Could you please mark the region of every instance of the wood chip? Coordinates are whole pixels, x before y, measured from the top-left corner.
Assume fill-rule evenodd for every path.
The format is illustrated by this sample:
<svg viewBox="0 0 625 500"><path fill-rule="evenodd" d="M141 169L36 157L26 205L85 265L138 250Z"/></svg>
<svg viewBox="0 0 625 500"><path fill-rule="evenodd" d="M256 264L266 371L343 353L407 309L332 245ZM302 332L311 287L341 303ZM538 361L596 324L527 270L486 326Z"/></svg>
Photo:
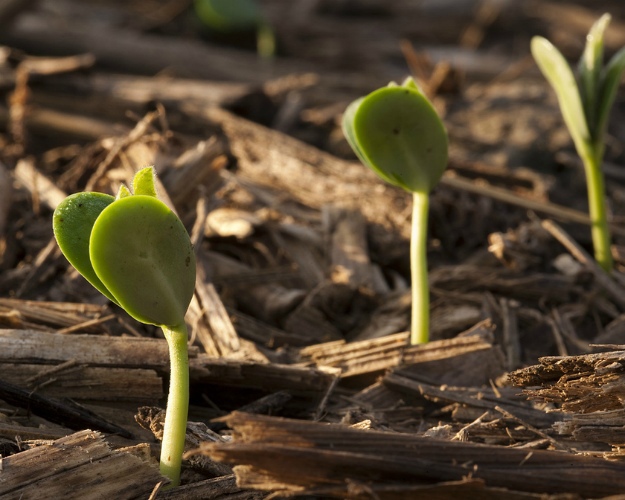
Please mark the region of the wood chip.
<svg viewBox="0 0 625 500"><path fill-rule="evenodd" d="M335 425L233 413L225 419L234 431L233 443L206 443L198 450L217 460L240 464L235 470L240 485L266 490L306 491L319 486L334 486L346 482L365 483L370 486L392 483L416 486L454 480L459 481L468 476L483 480L485 485L532 493L575 493L587 497L600 497L621 492L625 486L625 465L600 458L569 453L540 450L527 450L418 437L408 434L361 430L341 425Z"/></svg>
<svg viewBox="0 0 625 500"><path fill-rule="evenodd" d="M140 454L133 454L126 451L113 451L98 432L86 430L59 439L48 445L44 445L1 459L1 466L0 496L9 500L16 500L26 498L58 498L96 500L101 498L132 499L146 498L157 483L164 480L154 463L148 463Z"/></svg>

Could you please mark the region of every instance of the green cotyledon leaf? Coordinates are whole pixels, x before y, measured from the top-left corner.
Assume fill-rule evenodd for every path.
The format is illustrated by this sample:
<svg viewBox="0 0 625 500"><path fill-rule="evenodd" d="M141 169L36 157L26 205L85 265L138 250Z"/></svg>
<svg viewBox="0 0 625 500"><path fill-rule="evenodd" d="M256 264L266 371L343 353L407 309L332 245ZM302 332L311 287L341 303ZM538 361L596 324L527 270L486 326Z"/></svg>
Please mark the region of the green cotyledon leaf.
<svg viewBox="0 0 625 500"><path fill-rule="evenodd" d="M409 79L400 86L393 85L376 90L358 102L355 108L349 109L348 115L351 122L348 129L351 136L350 144L356 144L354 148L362 161L385 180L412 192L430 192L439 181L447 165L448 155L448 139L444 125L430 102Z"/></svg>
<svg viewBox="0 0 625 500"><path fill-rule="evenodd" d="M125 311L140 322L161 326L173 326L181 324L193 294L196 274L194 252L187 232L179 218L163 203L155 197L146 195L134 195L118 199L103 210L95 222L91 235L89 248L91 262L98 277Z"/></svg>
<svg viewBox="0 0 625 500"><path fill-rule="evenodd" d="M92 285L113 302L117 303L116 299L98 277L91 263L89 252L89 243L94 223L104 209L114 202L115 198L107 194L87 192L89 193L77 193L69 196L58 205L53 216L53 231L60 249L67 259Z"/></svg>

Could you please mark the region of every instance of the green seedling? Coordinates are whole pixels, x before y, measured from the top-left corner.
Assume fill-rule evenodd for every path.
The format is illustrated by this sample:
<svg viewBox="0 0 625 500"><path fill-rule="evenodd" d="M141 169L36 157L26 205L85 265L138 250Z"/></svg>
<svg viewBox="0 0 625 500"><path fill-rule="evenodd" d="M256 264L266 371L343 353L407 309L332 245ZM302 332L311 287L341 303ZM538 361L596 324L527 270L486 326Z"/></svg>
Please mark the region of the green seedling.
<svg viewBox="0 0 625 500"><path fill-rule="evenodd" d="M274 32L264 19L260 8L255 0L194 0L195 11L202 24L213 32L225 34L233 34L249 32L256 32L256 42L257 52L260 56L269 58L275 55L276 45Z"/></svg>
<svg viewBox="0 0 625 500"><path fill-rule="evenodd" d="M606 272L611 272L613 265L610 244L611 239L607 220L604 177L601 168L605 147L605 135L609 116L625 65L625 47L616 53L606 65L603 64L604 42L604 34L611 18L610 14L605 14L596 21L587 35L585 48L578 65L578 78L576 79L570 66L560 52L546 38L534 37L531 42L531 51L540 69L555 91L563 117L585 169L595 259Z"/></svg>
<svg viewBox="0 0 625 500"><path fill-rule="evenodd" d="M443 124L432 105L410 77L400 86L393 83L351 103L345 111L342 124L343 130L349 144L362 162L388 183L401 187L413 195L413 205L411 243L412 312L411 327L411 344L426 343L429 339L429 294L426 251L427 247L427 222L430 192L437 185L447 165L448 153L448 138Z"/></svg>
<svg viewBox="0 0 625 500"><path fill-rule="evenodd" d="M189 395L189 376L187 342L188 335L184 317L194 291L196 274L194 253L187 231L176 214L157 198L152 166L138 171L133 180L133 194L123 185L116 197L100 193L77 193L66 198L54 211L53 228L58 245L70 263L98 290L140 322L161 327L168 342L171 366L169 393L163 435L160 465L162 474L169 478L173 487L179 484L181 463L185 440Z"/></svg>

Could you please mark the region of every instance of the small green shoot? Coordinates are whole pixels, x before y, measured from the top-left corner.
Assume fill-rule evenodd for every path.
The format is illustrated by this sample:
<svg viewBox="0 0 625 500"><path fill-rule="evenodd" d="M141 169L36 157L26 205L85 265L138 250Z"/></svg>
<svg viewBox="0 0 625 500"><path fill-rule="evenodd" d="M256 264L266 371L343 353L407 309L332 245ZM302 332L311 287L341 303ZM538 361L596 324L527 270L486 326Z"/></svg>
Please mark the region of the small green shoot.
<svg viewBox="0 0 625 500"><path fill-rule="evenodd" d="M153 167L149 167L138 171L133 180L134 195L123 185L115 197L100 193L77 193L66 198L55 210L53 218L53 230L60 248L68 260L94 287L140 322L161 327L168 342L171 366L170 385L163 436L160 466L162 474L169 478L173 487L179 484L181 463L185 440L189 395L187 332L184 317L194 291L196 274L194 252L187 232L179 218L156 196Z"/></svg>
<svg viewBox="0 0 625 500"><path fill-rule="evenodd" d="M427 222L429 203L429 194L440 180L447 165L448 153L448 140L445 128L434 108L412 79L408 78L401 86L393 83L351 103L345 111L342 124L343 130L349 144L362 162L384 180L413 194L413 211L411 241L412 312L411 327L411 344L427 343L429 339L429 293L426 252L427 248Z"/></svg>
<svg viewBox="0 0 625 500"><path fill-rule="evenodd" d="M603 66L604 40L604 33L611 19L610 14L605 14L596 21L587 35L585 48L578 65L578 79L576 79L571 68L560 52L547 39L540 37L534 37L531 42L531 51L540 69L555 91L564 120L583 163L586 174L592 237L596 260L607 273L614 267L610 247L610 234L607 217L604 177L601 168L605 146L605 135L610 111L614 101L622 73L625 68L625 47L616 53L607 64Z"/></svg>
<svg viewBox="0 0 625 500"><path fill-rule="evenodd" d="M218 33L240 33L255 30L257 52L261 57L270 58L275 55L276 47L275 34L264 18L256 0L193 0L196 14L202 23L208 28Z"/></svg>

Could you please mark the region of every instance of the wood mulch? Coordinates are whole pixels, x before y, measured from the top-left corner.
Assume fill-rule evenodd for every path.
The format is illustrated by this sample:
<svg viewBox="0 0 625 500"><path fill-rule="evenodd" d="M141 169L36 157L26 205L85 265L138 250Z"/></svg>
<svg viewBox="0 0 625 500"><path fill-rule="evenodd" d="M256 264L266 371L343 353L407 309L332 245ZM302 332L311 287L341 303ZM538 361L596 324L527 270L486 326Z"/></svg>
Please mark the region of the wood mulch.
<svg viewBox="0 0 625 500"><path fill-rule="evenodd" d="M52 498L188 499L348 498L353 499L550 499L621 498L625 493L625 210L625 107L618 96L609 130L605 165L616 269L608 276L593 261L583 174L552 92L529 56L529 39L537 34L549 37L572 59L578 58L589 26L605 11L614 15L605 41L608 54L625 45L625 7L617 1L456 0L429 2L367 0L306 2L269 0L259 2L278 39L278 55L269 61L256 55L252 36L223 39L206 33L193 14L191 0L77 1L36 2L9 0L0 5L0 367L0 498L7 499ZM95 291L63 258L52 236L51 212L68 194L85 190L113 193L146 164L157 168L160 195L180 216L192 236L198 264L196 291L189 310L191 401L182 486L166 490L157 465L169 366L167 345L159 329L139 324ZM431 197L429 250L432 342L408 347L410 195L385 184L356 161L339 128L342 113L349 101L413 72L445 120L451 143L449 168Z"/></svg>

